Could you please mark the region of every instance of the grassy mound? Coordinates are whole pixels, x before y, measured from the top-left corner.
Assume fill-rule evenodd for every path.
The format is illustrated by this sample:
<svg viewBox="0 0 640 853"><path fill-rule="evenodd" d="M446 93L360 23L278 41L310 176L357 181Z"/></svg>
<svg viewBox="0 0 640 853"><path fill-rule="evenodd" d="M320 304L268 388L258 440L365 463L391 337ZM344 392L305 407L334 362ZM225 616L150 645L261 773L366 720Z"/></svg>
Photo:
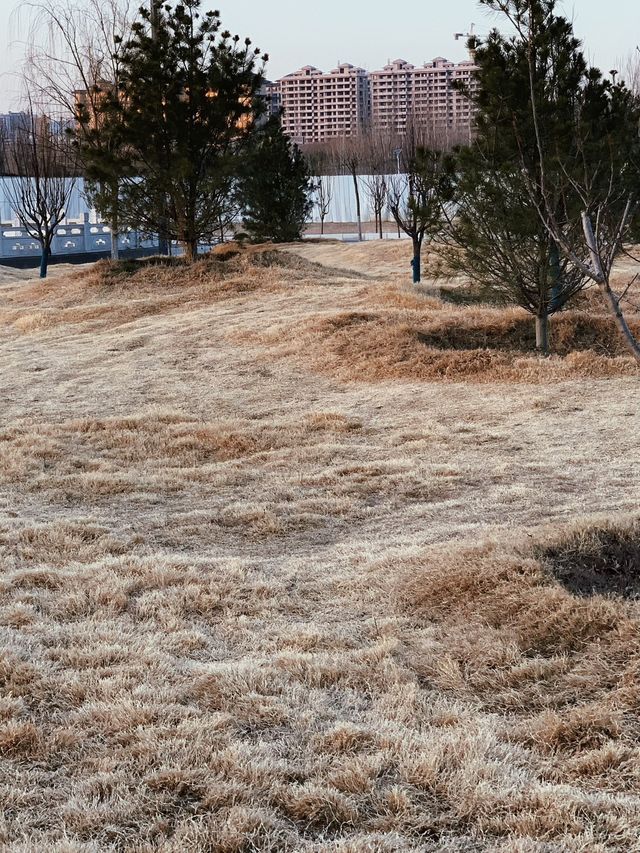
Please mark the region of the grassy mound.
<svg viewBox="0 0 640 853"><path fill-rule="evenodd" d="M194 310L223 301L241 298L256 292L277 293L310 285L336 283L340 276L339 271L330 270L292 254L278 251L267 245L227 249L226 254L221 252L203 256L191 265L182 259L156 256L139 260L101 261L88 268L70 273L66 278L20 285L6 295L5 303L0 313L0 322L22 333L36 332L69 324L82 325L88 330L118 326L146 316L168 313L180 308Z"/></svg>
<svg viewBox="0 0 640 853"><path fill-rule="evenodd" d="M568 312L553 319L552 338L554 357L543 361L534 354L535 337L532 319L517 309L457 308L433 307L431 298L427 303L430 310L418 306L374 311L345 312L314 319L292 333L294 344L290 351L299 355L315 370L349 381L382 381L394 379L416 381L543 382L582 377L598 378L637 374L637 367L628 356L611 320L607 317ZM640 321L633 325L640 331Z"/></svg>

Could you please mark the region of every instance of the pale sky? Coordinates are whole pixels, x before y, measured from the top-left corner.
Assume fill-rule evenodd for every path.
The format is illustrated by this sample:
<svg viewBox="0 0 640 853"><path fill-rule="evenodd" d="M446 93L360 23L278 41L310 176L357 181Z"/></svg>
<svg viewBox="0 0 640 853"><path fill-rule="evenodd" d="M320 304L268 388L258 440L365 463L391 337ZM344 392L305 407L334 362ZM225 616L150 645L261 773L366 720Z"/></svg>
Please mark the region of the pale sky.
<svg viewBox="0 0 640 853"><path fill-rule="evenodd" d="M204 7L221 9L223 26L244 37L248 36L271 57L266 76L275 79L308 63L327 71L345 60L372 70L383 66L388 59L403 58L417 65L440 54L454 60L465 58L464 42L454 42L453 32L467 32L472 21L481 35L492 27L494 19L480 8L476 0L319 0L213 0ZM631 53L640 42L640 0L568 0L559 4L562 12L573 19L576 33L583 41L589 60L607 72ZM13 0L0 0L0 111L16 108L19 84L13 76L19 69L22 54L20 20L15 11L22 4Z"/></svg>

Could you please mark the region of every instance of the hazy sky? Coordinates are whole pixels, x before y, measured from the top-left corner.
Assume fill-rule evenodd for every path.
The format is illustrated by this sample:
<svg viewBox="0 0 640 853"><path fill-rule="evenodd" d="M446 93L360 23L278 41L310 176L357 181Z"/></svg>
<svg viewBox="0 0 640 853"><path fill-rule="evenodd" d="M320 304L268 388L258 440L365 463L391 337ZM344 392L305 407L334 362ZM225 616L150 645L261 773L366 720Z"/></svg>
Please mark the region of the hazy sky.
<svg viewBox="0 0 640 853"><path fill-rule="evenodd" d="M402 57L417 65L440 54L452 59L465 58L464 44L453 40L454 31L467 31L473 20L480 35L490 28L494 19L481 10L476 0L321 0L311 3L304 0L212 0L207 6L221 9L224 26L243 36L248 36L272 57L266 72L273 80L308 63L329 71L340 61L348 61L372 70L381 67L389 59ZM574 20L576 34L583 39L589 59L607 71L618 64L619 59L631 53L640 41L640 0L567 0L560 8ZM21 4L15 0L0 0L0 111L16 106L17 84L10 74L19 69L21 50L20 18L11 13Z"/></svg>

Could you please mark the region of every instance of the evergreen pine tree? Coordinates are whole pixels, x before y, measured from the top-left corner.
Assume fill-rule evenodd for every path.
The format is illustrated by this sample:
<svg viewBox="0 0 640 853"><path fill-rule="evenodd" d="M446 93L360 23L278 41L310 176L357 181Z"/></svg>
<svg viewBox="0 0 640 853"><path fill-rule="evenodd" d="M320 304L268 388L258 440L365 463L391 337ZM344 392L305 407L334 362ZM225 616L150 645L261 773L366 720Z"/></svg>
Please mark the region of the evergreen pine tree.
<svg viewBox="0 0 640 853"><path fill-rule="evenodd" d="M239 172L244 150L254 131L261 108L259 93L262 80L260 51L251 47L251 42L222 31L219 12L200 13L200 0L185 0L174 7L164 5L154 14L141 7L140 20L133 25L131 36L121 49L118 88L107 92L98 103L100 125L116 124L118 131L118 148L101 154L99 146L92 153L91 167L94 175L105 181L108 174L118 175L120 221L179 241L188 259L195 257L199 240L211 240L227 217L235 177Z"/></svg>
<svg viewBox="0 0 640 853"><path fill-rule="evenodd" d="M255 136L245 161L239 188L239 202L242 206L244 226L254 241L292 242L300 239L313 205L311 197L313 185L304 156L296 144L287 138L282 129L279 119L273 116Z"/></svg>
<svg viewBox="0 0 640 853"><path fill-rule="evenodd" d="M507 14L516 25L516 34L508 38L495 29L477 49L476 136L473 145L458 152L459 211L452 233L464 252L450 252L451 265L500 298L518 304L535 316L537 348L548 351L548 317L563 308L588 280L559 250L538 213L543 204L541 177L544 172L546 195L558 220L569 230L578 219L575 212L581 201L572 190L572 178L581 177L586 165L599 161L610 142L610 132L625 134L629 128L625 93L602 78L600 72L588 66L569 22L555 13L556 0L481 0L482 5ZM537 124L532 111L532 92L537 112Z"/></svg>

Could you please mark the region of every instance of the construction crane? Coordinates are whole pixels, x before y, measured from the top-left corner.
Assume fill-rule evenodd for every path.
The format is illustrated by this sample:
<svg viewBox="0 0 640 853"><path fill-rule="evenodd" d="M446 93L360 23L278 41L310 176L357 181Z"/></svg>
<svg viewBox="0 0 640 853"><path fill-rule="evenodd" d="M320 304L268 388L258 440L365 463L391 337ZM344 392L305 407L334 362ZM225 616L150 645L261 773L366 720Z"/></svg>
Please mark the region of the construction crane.
<svg viewBox="0 0 640 853"><path fill-rule="evenodd" d="M474 38L474 34L475 24L471 22L470 32L466 33L462 32L454 33L454 38L457 42L461 38L465 38L467 39Z"/></svg>
<svg viewBox="0 0 640 853"><path fill-rule="evenodd" d="M455 41L459 41L462 38L466 39L471 59L473 60L478 39L475 30L475 24L471 22L469 33L460 32L454 33L454 37Z"/></svg>

